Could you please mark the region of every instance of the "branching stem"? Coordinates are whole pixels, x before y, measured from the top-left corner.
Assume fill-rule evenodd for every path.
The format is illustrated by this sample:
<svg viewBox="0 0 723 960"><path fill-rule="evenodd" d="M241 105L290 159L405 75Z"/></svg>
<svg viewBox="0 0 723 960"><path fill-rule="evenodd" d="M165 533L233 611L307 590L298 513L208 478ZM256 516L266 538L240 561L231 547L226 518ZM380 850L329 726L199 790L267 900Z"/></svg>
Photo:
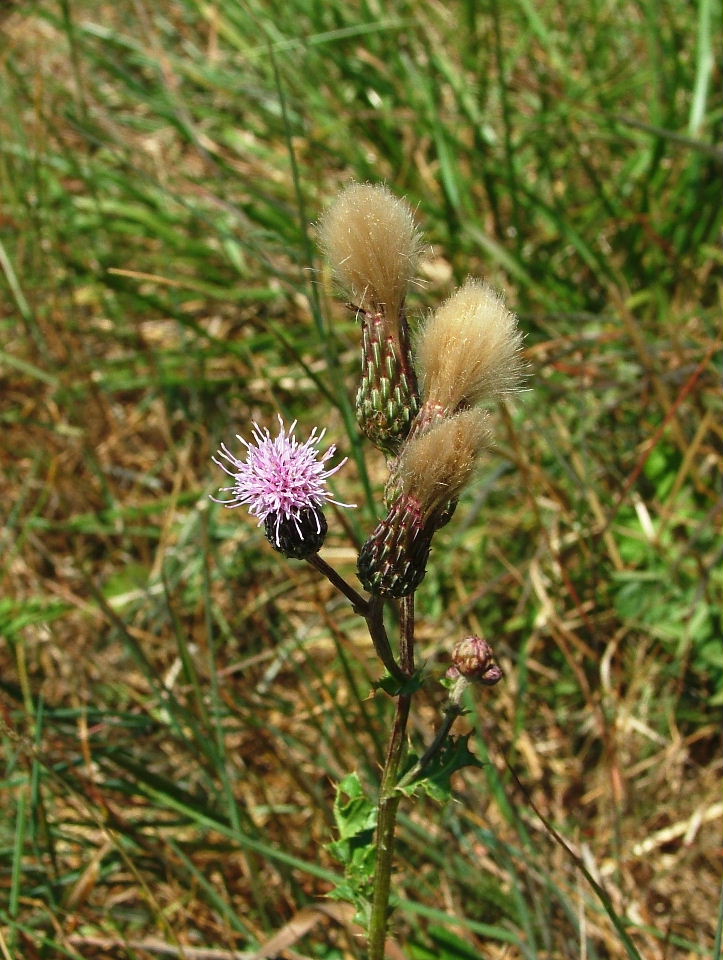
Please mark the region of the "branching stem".
<svg viewBox="0 0 723 960"><path fill-rule="evenodd" d="M365 618L369 632L377 654L390 675L402 684L412 672L401 669L394 658L383 621L383 599L372 596L367 600L357 591L327 562L315 554L307 558L308 563L323 574L352 604L355 611Z"/></svg>
<svg viewBox="0 0 723 960"><path fill-rule="evenodd" d="M368 616L369 602L360 594L329 564L318 555L320 554L315 554L307 558L307 561L326 577L333 585L351 601L355 611L365 618Z"/></svg>
<svg viewBox="0 0 723 960"><path fill-rule="evenodd" d="M444 719L432 743L419 760L401 779L397 785L398 789L404 787L421 777L432 760L439 752L445 743L457 718L465 711L457 704L450 703L446 709Z"/></svg>
<svg viewBox="0 0 723 960"><path fill-rule="evenodd" d="M394 721L379 792L375 841L376 847L376 862L369 934L369 960L384 960L397 812L401 796L397 791L399 770L405 751L407 726L412 694L402 693L397 698ZM356 612L365 618L376 653L391 676L402 683L414 674L415 667L414 646L415 619L413 595L403 598L400 603L399 663L394 659L383 619L384 600L373 595L367 600L360 594L328 563L317 554L307 558L308 562L326 577L351 603ZM441 745L458 713L453 714L447 727L443 725L434 743L421 760L422 767Z"/></svg>

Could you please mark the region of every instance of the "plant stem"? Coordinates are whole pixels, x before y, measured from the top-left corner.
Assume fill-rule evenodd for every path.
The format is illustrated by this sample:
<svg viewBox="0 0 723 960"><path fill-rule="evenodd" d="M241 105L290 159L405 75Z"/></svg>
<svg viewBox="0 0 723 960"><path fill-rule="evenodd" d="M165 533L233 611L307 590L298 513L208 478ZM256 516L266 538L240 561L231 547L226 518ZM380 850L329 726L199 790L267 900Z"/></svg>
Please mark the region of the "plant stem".
<svg viewBox="0 0 723 960"><path fill-rule="evenodd" d="M400 658L403 671L410 676L414 673L415 666L414 661L414 594L401 599L400 610Z"/></svg>
<svg viewBox="0 0 723 960"><path fill-rule="evenodd" d="M375 840L376 848L376 863L369 935L369 960L384 960L397 811L401 797L396 790L399 767L404 754L407 724L412 694L400 694L397 700L394 722L380 787L377 824ZM411 596L402 599L400 613L400 656L403 674L412 675L414 671L414 600Z"/></svg>
<svg viewBox="0 0 723 960"><path fill-rule="evenodd" d="M385 947L397 811L401 796L396 791L399 767L404 753L407 726L412 694L400 694L397 699L394 722L380 787L375 840L377 854L369 935L369 960L384 960ZM383 616L384 602L381 597L371 596L367 601L330 565L316 554L306 559L350 600L355 611L364 617L377 654L391 676L401 683L414 674L414 596L402 598L400 606L400 666L394 658L384 624Z"/></svg>
<svg viewBox="0 0 723 960"><path fill-rule="evenodd" d="M350 600L355 611L365 618L376 653L391 676L402 684L407 679L408 673L401 669L394 658L383 621L383 599L372 596L367 600L360 594L329 564L317 554L307 558L307 562L320 572L342 593ZM409 673L413 673L413 666Z"/></svg>
<svg viewBox="0 0 723 960"><path fill-rule="evenodd" d="M392 653L389 641L383 621L383 601L380 597L371 596L368 602L368 612L366 616L367 626L377 654L389 673L398 681L402 683L406 680L413 670L409 674L397 664Z"/></svg>
<svg viewBox="0 0 723 960"><path fill-rule="evenodd" d="M355 611L366 618L369 611L369 602L360 594L329 564L317 554L307 557L307 562L314 567L320 572L341 592L351 601Z"/></svg>
<svg viewBox="0 0 723 960"><path fill-rule="evenodd" d="M436 754L440 751L451 731L453 725L456 720L463 712L461 706L450 704L445 711L445 717L432 743L420 759L402 778L397 784L399 788L404 787L422 775L424 771Z"/></svg>
<svg viewBox="0 0 723 960"><path fill-rule="evenodd" d="M411 695L400 695L397 700L395 718L380 789L377 824L375 840L376 848L376 863L369 935L369 960L384 960L389 898L397 812L400 796L395 792L397 775L404 748Z"/></svg>

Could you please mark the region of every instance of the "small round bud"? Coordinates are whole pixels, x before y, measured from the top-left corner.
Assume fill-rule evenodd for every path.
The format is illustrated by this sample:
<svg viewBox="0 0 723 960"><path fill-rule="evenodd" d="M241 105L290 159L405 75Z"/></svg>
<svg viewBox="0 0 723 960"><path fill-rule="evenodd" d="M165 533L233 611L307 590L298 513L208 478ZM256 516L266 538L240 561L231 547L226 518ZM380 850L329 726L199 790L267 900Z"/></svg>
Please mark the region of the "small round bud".
<svg viewBox="0 0 723 960"><path fill-rule="evenodd" d="M324 542L328 527L324 514L318 509L308 508L300 511L297 516L286 516L278 514L269 514L264 521L264 528L267 540L277 550L289 559L306 559L318 553Z"/></svg>
<svg viewBox="0 0 723 960"><path fill-rule="evenodd" d="M447 675L451 677L462 676L469 680L487 685L495 685L502 677L502 673L494 658L493 650L488 642L477 636L469 636L457 642L452 652L452 665Z"/></svg>

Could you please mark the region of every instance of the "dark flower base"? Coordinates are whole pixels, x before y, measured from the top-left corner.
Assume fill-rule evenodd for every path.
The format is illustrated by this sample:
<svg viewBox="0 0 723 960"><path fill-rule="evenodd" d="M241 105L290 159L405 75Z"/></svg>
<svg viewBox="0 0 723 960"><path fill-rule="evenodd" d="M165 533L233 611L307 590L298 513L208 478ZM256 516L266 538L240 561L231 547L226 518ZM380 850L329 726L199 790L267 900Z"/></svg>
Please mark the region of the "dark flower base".
<svg viewBox="0 0 723 960"><path fill-rule="evenodd" d="M365 589L376 596L398 599L412 594L424 579L434 527L427 529L423 524L418 502L412 496L401 496L395 501L388 514L378 525L361 549L357 567L360 580Z"/></svg>
<svg viewBox="0 0 723 960"><path fill-rule="evenodd" d="M289 518L282 519L279 524L277 533L276 515L269 515L264 522L266 538L273 547L288 558L297 559L306 559L318 553L324 542L328 528L327 522L322 512L318 510L306 509L300 513L296 520Z"/></svg>

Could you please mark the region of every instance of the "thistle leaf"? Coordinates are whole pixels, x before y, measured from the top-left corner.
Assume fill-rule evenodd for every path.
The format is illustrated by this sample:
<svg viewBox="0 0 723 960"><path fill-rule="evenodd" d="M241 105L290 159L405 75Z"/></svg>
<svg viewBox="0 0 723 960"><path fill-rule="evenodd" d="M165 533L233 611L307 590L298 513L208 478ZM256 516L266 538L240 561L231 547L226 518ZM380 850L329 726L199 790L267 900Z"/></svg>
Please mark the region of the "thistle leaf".
<svg viewBox="0 0 723 960"><path fill-rule="evenodd" d="M451 778L454 773L466 767L482 768L483 764L470 752L468 744L471 734L450 738L440 751L422 770L419 777L402 787L396 788L403 794L410 797L416 795L425 794L442 803L450 799L452 795Z"/></svg>

